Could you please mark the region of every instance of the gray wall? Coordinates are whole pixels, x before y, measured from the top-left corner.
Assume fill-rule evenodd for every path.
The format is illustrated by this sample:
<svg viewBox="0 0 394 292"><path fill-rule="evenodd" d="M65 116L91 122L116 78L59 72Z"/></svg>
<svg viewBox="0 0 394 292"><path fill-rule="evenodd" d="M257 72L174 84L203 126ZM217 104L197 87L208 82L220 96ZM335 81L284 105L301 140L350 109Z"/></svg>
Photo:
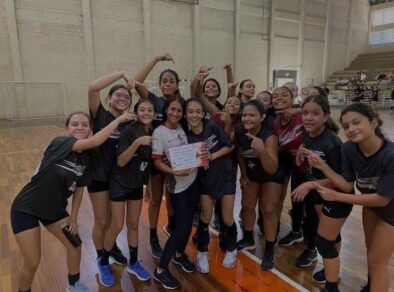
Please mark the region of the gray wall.
<svg viewBox="0 0 394 292"><path fill-rule="evenodd" d="M191 78L199 65L206 64L216 66L211 75L220 80L224 88L225 74L219 66L226 62L233 63L236 79L252 78L256 83L258 91L271 87L273 69L298 70L299 85L304 85L307 79L312 79L318 84L336 70L342 69L366 48L369 6L366 0L201 0L198 6L158 0L34 0L0 0L0 81L60 81L64 83L66 97L71 110L87 109L87 87L90 80L117 70L127 70L132 75L155 55L165 52L171 52L177 64L160 63L147 80L157 80L160 71L169 67L174 68L184 80ZM0 119L5 117L4 106L0 110Z"/></svg>

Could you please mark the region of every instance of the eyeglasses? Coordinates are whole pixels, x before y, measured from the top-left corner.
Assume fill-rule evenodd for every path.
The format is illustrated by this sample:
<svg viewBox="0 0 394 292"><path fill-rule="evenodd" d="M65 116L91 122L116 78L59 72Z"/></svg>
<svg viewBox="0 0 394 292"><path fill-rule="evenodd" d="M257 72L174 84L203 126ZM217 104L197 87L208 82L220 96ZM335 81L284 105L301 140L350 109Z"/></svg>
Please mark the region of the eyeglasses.
<svg viewBox="0 0 394 292"><path fill-rule="evenodd" d="M123 94L118 92L115 92L111 95L115 95L115 96L120 98L121 97L125 97L123 98L130 99L131 97L131 96L127 94Z"/></svg>

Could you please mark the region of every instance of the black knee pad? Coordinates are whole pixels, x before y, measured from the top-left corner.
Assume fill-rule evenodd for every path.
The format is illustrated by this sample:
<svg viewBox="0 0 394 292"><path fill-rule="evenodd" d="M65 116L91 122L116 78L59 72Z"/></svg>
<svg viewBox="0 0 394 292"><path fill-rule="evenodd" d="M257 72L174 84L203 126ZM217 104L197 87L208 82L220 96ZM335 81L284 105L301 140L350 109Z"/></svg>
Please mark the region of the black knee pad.
<svg viewBox="0 0 394 292"><path fill-rule="evenodd" d="M340 232L335 240L336 245L337 244L341 242L341 234Z"/></svg>
<svg viewBox="0 0 394 292"><path fill-rule="evenodd" d="M339 255L335 245L336 241L335 240L331 241L317 234L316 237L316 246L318 250L322 257L328 259L332 259L338 257Z"/></svg>

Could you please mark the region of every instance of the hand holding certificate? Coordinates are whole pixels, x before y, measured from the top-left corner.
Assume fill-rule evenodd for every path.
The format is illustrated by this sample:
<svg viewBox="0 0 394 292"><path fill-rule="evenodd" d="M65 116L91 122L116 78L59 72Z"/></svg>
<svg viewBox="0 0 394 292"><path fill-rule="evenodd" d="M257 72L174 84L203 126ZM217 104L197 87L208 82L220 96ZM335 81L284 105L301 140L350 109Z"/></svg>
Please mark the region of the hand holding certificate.
<svg viewBox="0 0 394 292"><path fill-rule="evenodd" d="M169 152L170 160L173 171L183 170L198 167L204 167L208 166L208 160L202 159L200 153L206 151L205 143L199 142L198 143L188 144L186 145L169 148Z"/></svg>

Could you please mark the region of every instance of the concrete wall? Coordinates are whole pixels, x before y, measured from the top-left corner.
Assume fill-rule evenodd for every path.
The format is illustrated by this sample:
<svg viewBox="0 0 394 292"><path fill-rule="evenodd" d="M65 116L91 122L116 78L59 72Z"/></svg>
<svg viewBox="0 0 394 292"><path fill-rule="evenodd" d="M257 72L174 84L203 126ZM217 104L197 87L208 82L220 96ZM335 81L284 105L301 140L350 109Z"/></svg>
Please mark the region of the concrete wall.
<svg viewBox="0 0 394 292"><path fill-rule="evenodd" d="M155 55L165 52L171 52L177 64L160 63L149 76L147 80L157 80L160 71L169 67L175 69L182 79L190 79L200 65L214 65L212 76L218 79L225 89L225 75L220 65L228 62L233 64L237 81L251 77L256 83L257 90L270 88L272 81L272 70L298 70L298 84L303 86L308 79L318 84L332 72L344 68L358 54L365 50L368 27L368 0L200 0L200 5L189 5L175 2L158 0L66 0L0 0L0 81L60 81L64 83L66 96L71 110L87 109L87 87L90 80L117 70L126 70L133 74ZM4 105L0 110L0 118L5 118Z"/></svg>

